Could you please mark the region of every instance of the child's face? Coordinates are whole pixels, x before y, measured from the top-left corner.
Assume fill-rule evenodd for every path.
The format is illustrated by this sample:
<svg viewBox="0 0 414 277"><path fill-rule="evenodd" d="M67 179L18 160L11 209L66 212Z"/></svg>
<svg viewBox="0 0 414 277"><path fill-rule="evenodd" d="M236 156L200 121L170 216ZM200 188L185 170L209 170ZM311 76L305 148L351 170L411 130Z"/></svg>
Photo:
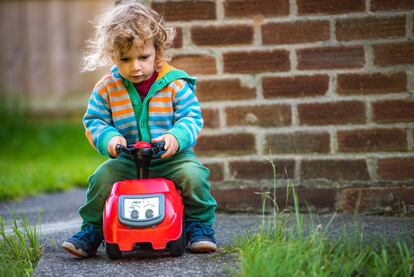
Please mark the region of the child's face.
<svg viewBox="0 0 414 277"><path fill-rule="evenodd" d="M138 83L150 78L153 73L155 69L156 50L152 41L152 40L146 42L143 46L139 48L133 47L127 52L118 57L116 57L114 61L118 68L120 74L126 79L134 83Z"/></svg>

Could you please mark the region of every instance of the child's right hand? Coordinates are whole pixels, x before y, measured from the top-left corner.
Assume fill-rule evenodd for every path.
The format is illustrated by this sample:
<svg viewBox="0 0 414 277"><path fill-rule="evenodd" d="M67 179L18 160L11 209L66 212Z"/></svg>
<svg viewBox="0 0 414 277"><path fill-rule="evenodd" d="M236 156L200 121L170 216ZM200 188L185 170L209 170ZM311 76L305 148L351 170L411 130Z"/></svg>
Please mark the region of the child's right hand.
<svg viewBox="0 0 414 277"><path fill-rule="evenodd" d="M127 143L124 137L120 136L116 136L110 139L108 146L108 149L107 149L110 156L114 158L118 156L120 154L116 152L116 145L120 144L124 146L127 146Z"/></svg>

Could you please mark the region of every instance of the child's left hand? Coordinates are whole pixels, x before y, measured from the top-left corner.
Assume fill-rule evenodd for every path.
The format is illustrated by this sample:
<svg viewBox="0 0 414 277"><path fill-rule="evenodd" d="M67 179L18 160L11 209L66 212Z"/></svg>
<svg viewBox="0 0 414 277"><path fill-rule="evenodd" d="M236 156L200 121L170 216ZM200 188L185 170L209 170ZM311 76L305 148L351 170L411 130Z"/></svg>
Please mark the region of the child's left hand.
<svg viewBox="0 0 414 277"><path fill-rule="evenodd" d="M165 142L164 148L166 151L162 156L161 154L161 158L167 158L173 156L178 150L179 146L178 142L174 136L170 134L166 134L161 136L160 136L152 140L153 142L157 142L161 141Z"/></svg>

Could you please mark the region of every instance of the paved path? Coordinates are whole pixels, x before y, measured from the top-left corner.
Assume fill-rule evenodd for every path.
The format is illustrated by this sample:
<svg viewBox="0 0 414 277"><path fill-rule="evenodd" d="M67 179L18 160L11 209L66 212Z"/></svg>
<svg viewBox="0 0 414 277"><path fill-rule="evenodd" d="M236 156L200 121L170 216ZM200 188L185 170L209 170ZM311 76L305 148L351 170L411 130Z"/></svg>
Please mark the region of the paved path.
<svg viewBox="0 0 414 277"><path fill-rule="evenodd" d="M112 275L123 276L229 276L229 267L236 264L234 256L221 250L218 254L198 255L186 253L181 257L173 258L163 254L145 254L129 256L117 261L112 261L107 258L104 249L100 248L97 257L83 260L72 257L62 250L60 246L64 240L79 229L80 221L77 210L83 202L85 191L81 189L75 189L68 192L42 195L17 202L0 203L0 216L9 219L13 210L16 214L24 213L31 222L38 220L38 225L41 232L41 238L44 249L44 255L39 263L33 276L108 276ZM334 220L328 233L334 237L344 228L354 228L357 221L364 225L364 236L375 239L381 236L397 240L413 239L414 217L401 218L391 217L337 215ZM257 229L260 225L262 219L261 215L241 214L232 214L218 213L215 227L218 243L221 249L237 236ZM326 224L333 215L324 215L316 218L316 224Z"/></svg>

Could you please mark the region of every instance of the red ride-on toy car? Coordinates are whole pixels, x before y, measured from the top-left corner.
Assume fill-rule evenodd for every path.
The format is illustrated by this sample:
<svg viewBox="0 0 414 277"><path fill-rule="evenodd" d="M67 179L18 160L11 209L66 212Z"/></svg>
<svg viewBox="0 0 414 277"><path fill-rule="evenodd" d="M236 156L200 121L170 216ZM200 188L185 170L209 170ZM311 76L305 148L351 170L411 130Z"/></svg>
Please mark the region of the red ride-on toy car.
<svg viewBox="0 0 414 277"><path fill-rule="evenodd" d="M121 145L117 145L117 151L125 153L133 157L139 179L120 181L114 184L111 193L106 201L103 214L103 231L107 255L111 259L120 259L124 252L146 249L150 246L154 250L168 250L172 256L181 256L185 250L186 245L183 214L184 208L181 196L175 185L172 181L162 178L155 178L149 179L149 168L152 158L159 157L163 150L164 143L137 142L136 144L125 147Z"/></svg>

